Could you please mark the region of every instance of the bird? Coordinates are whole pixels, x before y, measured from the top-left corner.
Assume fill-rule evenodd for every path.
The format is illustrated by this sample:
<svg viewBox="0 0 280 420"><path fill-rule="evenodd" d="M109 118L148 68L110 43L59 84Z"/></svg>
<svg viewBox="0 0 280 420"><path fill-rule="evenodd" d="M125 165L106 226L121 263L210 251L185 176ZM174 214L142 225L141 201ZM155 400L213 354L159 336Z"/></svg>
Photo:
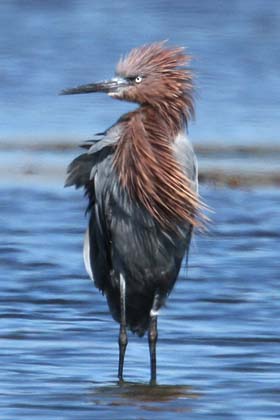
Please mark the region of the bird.
<svg viewBox="0 0 280 420"><path fill-rule="evenodd" d="M189 65L191 57L183 47L169 46L164 40L135 48L119 59L113 79L86 84L60 91L61 95L86 94L101 91L113 98L138 104L137 108L123 115L109 128L81 145L86 150L69 164L65 186L83 187L88 197L89 224L85 234L83 255L86 270L96 286L105 296L113 319L120 324L118 341L119 345L118 382L124 383L123 370L129 330L141 337L147 332L150 358L150 384L157 384L156 347L158 336L157 321L160 309L165 303L177 279L183 261L188 255L193 229L201 225L201 202L198 191L198 174L196 157L188 135L188 123L194 116L194 90L193 73Z"/></svg>

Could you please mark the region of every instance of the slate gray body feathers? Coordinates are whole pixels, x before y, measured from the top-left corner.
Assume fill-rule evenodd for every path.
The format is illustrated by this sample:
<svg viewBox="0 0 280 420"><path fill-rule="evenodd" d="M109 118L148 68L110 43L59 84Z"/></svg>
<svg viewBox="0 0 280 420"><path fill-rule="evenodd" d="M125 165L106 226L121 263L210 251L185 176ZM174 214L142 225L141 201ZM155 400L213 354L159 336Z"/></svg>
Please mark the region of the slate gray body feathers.
<svg viewBox="0 0 280 420"><path fill-rule="evenodd" d="M162 305L173 287L179 272L184 255L187 254L191 237L192 226L186 222L177 227L177 231L164 230L142 205L132 200L126 191L120 184L114 168L113 159L116 146L121 134L121 126L117 123L106 132L96 136L94 140L83 145L88 150L73 161L69 166L66 184L85 188L89 199L89 225L85 240L84 256L86 267L96 286L106 295L109 307L113 317L116 321L120 322L119 279L122 273L126 283L126 319L128 327L140 336L144 334L149 324L149 317L156 291L160 297L158 308ZM189 180L193 190L197 192L197 172L196 159L191 145L185 133L181 132L177 136L173 144L173 152L183 171Z"/></svg>

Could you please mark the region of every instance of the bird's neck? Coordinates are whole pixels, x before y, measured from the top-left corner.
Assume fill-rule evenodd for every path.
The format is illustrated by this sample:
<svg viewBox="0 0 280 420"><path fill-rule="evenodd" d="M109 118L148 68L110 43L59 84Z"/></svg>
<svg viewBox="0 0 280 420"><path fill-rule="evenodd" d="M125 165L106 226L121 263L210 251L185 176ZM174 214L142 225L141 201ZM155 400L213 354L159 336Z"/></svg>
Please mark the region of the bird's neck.
<svg viewBox="0 0 280 420"><path fill-rule="evenodd" d="M133 144L139 140L143 143L144 141L151 142L153 137L158 137L161 142L173 143L180 131L186 129L187 121L184 111L173 106L172 103L156 104L155 106L148 104L141 105L138 109L123 116L121 120L125 130L131 131L130 136ZM137 134L142 130L146 132L144 137L142 132L141 138L138 138Z"/></svg>
<svg viewBox="0 0 280 420"><path fill-rule="evenodd" d="M186 127L186 119L184 115L183 111L177 109L173 109L166 104L161 107L155 108L148 106L140 108L148 124L156 125L156 131L159 129L162 133L162 135L165 141L173 143L176 137L180 131Z"/></svg>
<svg viewBox="0 0 280 420"><path fill-rule="evenodd" d="M122 134L115 151L114 164L121 186L125 188L131 198L140 204L163 226L170 228L181 222L187 222L195 224L194 214L198 204L198 199L189 186L189 181L183 173L182 169L174 156L173 143L178 133L183 127L185 122L182 113L163 113L151 106L145 105L123 117L120 121L122 125Z"/></svg>

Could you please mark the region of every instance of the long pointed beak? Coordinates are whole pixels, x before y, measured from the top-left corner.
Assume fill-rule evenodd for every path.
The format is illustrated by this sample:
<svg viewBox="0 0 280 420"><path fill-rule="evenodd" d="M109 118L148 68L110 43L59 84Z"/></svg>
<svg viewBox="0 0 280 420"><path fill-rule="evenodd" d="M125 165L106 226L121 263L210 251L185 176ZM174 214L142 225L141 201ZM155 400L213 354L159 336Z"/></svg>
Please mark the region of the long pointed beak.
<svg viewBox="0 0 280 420"><path fill-rule="evenodd" d="M128 81L124 79L120 78L114 78L114 79L107 81L105 81L83 85L73 88L65 89L60 92L60 96L61 95L84 94L97 92L114 93L116 92L120 89L128 86Z"/></svg>

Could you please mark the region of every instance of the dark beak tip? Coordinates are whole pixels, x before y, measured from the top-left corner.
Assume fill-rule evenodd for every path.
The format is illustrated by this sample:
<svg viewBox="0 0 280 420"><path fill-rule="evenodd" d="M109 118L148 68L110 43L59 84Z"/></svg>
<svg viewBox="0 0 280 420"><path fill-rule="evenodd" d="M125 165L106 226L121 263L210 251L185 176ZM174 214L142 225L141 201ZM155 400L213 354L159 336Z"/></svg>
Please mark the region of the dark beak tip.
<svg viewBox="0 0 280 420"><path fill-rule="evenodd" d="M75 87L73 90L73 88L71 89L64 89L59 92L60 97L61 96L74 94L76 93L75 91Z"/></svg>

